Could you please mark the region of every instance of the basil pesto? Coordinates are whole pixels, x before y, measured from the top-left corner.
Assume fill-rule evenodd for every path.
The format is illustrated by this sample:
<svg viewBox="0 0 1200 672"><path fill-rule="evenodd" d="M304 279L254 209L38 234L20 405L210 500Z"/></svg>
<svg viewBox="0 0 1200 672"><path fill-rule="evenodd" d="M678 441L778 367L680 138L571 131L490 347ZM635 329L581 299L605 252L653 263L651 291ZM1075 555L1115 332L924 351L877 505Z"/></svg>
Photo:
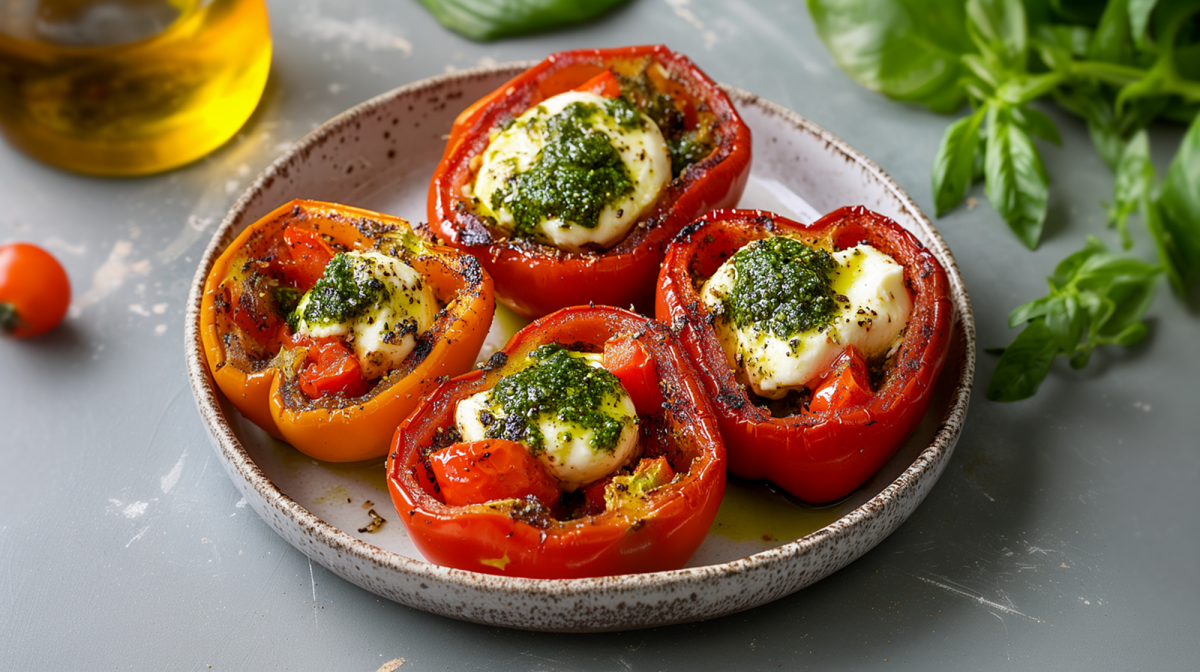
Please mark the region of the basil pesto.
<svg viewBox="0 0 1200 672"><path fill-rule="evenodd" d="M294 331L301 320L311 325L328 325L347 322L389 299L390 292L385 283L371 272L371 260L360 257L352 257L344 253L337 253L327 265L322 276L306 295L307 301L302 302L288 317L289 325Z"/></svg>
<svg viewBox="0 0 1200 672"><path fill-rule="evenodd" d="M735 276L731 292L724 298L725 312L738 329L752 326L784 340L830 323L837 311L830 275L837 265L831 254L823 249L811 247L791 238L776 236L750 243L735 254L733 260Z"/></svg>
<svg viewBox="0 0 1200 672"><path fill-rule="evenodd" d="M549 118L529 120L530 124L544 124L546 143L535 162L527 171L513 176L491 196L490 205L495 213L505 208L514 218L514 236L528 236L543 219L557 218L594 230L604 207L634 190L633 179L608 135L592 127L591 118L602 113L611 117L622 127L637 128L643 123L639 113L620 99L606 103L603 110L598 104L575 102Z"/></svg>
<svg viewBox="0 0 1200 672"><path fill-rule="evenodd" d="M673 177L679 177L685 168L711 154L713 148L711 144L703 142L698 139L698 134L693 131L687 131L677 138L667 139L667 145L672 167Z"/></svg>
<svg viewBox="0 0 1200 672"><path fill-rule="evenodd" d="M670 158L673 179L679 177L687 167L710 154L715 146L710 133L704 133L702 129L686 130L686 116L672 97L654 88L646 74L633 77L618 77L622 91L622 99L628 102L629 107L644 114L657 125L666 140Z"/></svg>
<svg viewBox="0 0 1200 672"><path fill-rule="evenodd" d="M535 456L545 449L546 440L536 423L542 414L556 416L558 420L592 433L591 447L597 451L614 452L626 423L604 410L614 409L624 391L617 377L607 370L589 365L586 359L574 356L559 345L542 345L528 356L532 362L528 367L502 378L490 392L486 403L496 414L484 411L479 415L487 437L523 442Z"/></svg>

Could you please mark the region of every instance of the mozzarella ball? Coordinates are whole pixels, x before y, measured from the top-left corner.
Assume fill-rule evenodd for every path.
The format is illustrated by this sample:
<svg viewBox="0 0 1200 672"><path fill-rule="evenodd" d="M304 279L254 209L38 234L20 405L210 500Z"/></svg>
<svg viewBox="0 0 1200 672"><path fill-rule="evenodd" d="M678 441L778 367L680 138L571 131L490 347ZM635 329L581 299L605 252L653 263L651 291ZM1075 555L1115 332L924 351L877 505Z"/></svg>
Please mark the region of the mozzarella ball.
<svg viewBox="0 0 1200 672"><path fill-rule="evenodd" d="M655 203L671 177L670 157L664 137L656 124L644 115L637 113L634 123L623 123L609 112L611 100L591 93L572 91L553 96L523 114L511 125L492 140L484 154L474 185L468 192L478 199L477 206L481 213L493 218L501 229L512 233L517 225L515 215L506 204L494 207L493 196L502 191L510 180L529 171L545 156L547 145L551 138L547 122L573 104L592 105L597 109L583 121L587 133L603 134L617 153L632 183L632 190L604 206L594 227L590 228L552 213L543 213L531 233L533 238L566 251L576 252L595 246L606 249L623 239L641 216Z"/></svg>
<svg viewBox="0 0 1200 672"><path fill-rule="evenodd" d="M352 347L362 369L363 377L369 379L376 378L399 366L415 347L417 337L432 327L439 307L432 288L419 272L401 260L375 251L353 251L344 254L351 270L348 282L354 285L342 289L369 297L370 305L350 318L326 312L314 315L308 309L311 303L320 300L318 293L321 283L302 297L295 310L299 317L296 332L314 338L337 336L344 338Z"/></svg>
<svg viewBox="0 0 1200 672"><path fill-rule="evenodd" d="M736 279L735 256L726 261L701 287L700 298L711 313L720 317L713 325L726 356L740 381L749 385L758 396L775 399L784 397L789 390L802 388L817 383L847 346L852 345L868 358L884 355L900 338L911 314L912 300L905 286L903 268L887 255L864 243L831 255L836 265L828 274L837 307L831 322L784 339L754 323L739 327L726 314L726 300L733 292Z"/></svg>
<svg viewBox="0 0 1200 672"><path fill-rule="evenodd" d="M533 414L529 424L541 434L541 447L534 448L529 440L521 441L557 481L563 490L569 492L603 478L628 462L638 449L638 417L630 396L618 382L614 390L600 398L596 409L622 426L613 449L595 448L595 431L558 414L556 409L541 410ZM464 443L488 438L488 428L503 427L509 413L492 398L492 390L486 390L459 401L455 413L456 425ZM589 366L602 370L601 355L571 352L569 356L586 361Z"/></svg>

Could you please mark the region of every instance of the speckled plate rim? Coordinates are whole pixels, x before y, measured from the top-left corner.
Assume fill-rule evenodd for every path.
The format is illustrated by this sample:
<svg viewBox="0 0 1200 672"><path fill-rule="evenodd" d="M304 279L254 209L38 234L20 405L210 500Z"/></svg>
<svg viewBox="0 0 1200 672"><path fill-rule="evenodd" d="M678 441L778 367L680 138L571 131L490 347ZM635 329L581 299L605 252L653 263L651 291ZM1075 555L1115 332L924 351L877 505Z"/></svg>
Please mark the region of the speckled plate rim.
<svg viewBox="0 0 1200 672"><path fill-rule="evenodd" d="M830 151L861 167L868 176L876 180L921 229L926 244L944 265L950 281L951 299L957 310L962 353L946 365L958 368L958 376L934 436L909 467L873 498L825 527L791 543L727 563L646 574L610 576L585 579L541 580L488 575L448 568L388 551L360 540L327 523L279 490L248 454L225 417L202 351L198 320L204 282L216 258L238 232L232 228L264 189L309 158L310 153L356 121L401 99L461 81L513 75L533 65L532 61L468 69L413 82L368 100L328 120L271 164L240 197L214 234L201 259L190 290L185 320L185 354L187 369L197 406L217 451L236 486L247 495L246 486L259 495L247 499L268 524L302 552L339 575L375 593L413 607L461 619L516 628L559 631L605 631L649 627L712 618L752 608L801 589L857 559L899 526L930 490L947 463L965 421L974 375L976 355L974 317L962 276L945 241L911 198L875 163L826 130L786 108L735 87L724 87L737 107L754 106L823 141ZM761 573L774 577L763 581L769 588L737 598L703 599L706 584ZM304 548L283 529L277 515L283 515L330 554L319 548ZM530 613L513 613L508 597L535 601ZM823 567L789 580L798 567L810 568L818 561ZM381 584L366 577L381 573L394 581ZM839 544L855 537L867 537L866 544ZM423 596L432 586L446 594Z"/></svg>

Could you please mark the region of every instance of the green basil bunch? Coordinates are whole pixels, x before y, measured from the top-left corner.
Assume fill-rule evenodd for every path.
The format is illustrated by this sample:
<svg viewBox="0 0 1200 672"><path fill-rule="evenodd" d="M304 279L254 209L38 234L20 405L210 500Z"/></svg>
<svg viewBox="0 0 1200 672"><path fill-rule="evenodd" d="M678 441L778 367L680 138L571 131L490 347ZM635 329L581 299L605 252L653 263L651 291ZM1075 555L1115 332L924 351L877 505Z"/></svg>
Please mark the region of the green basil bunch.
<svg viewBox="0 0 1200 672"><path fill-rule="evenodd" d="M939 217L961 203L971 185L982 180L987 199L1024 244L1034 250L1040 241L1046 217L1050 181L1034 139L1062 144L1053 120L1030 104L1048 98L1086 121L1094 146L1116 175L1109 220L1117 228L1125 249L1130 248L1129 216L1139 214L1154 241L1162 269L1113 256L1091 238L1084 250L1068 258L1050 279L1051 294L1014 310L1010 325L1029 324L1001 359L987 396L1003 401L1032 396L1057 353L1069 356L1073 365L1082 366L1094 346L1101 343L1131 344L1145 334L1140 319L1150 300L1125 302L1129 278L1105 284L1090 276L1073 281L1067 270L1089 258L1087 265L1142 264L1135 281L1148 298L1163 271L1180 297L1186 298L1200 278L1200 0L814 0L807 0L819 34L841 68L863 86L900 101L922 104L937 112L950 113L969 103L972 113L950 124L939 146L932 173L934 204ZM1191 124L1162 184L1156 186L1145 127L1159 118ZM1051 306L1041 314L1030 306Z"/></svg>

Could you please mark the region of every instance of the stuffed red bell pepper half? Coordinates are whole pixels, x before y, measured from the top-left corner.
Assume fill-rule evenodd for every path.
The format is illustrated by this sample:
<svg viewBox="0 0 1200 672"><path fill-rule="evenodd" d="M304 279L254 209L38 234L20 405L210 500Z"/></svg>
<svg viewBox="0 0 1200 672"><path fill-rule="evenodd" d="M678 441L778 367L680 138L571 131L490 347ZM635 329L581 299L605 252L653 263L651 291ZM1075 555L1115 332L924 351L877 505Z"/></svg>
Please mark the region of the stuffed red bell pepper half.
<svg viewBox="0 0 1200 672"><path fill-rule="evenodd" d="M924 414L944 362L955 317L944 269L914 236L889 219L860 207L838 209L808 226L762 211L732 210L711 212L684 230L669 249L658 282L656 316L675 330L699 373L719 419L731 473L747 479L768 479L802 500L817 503L840 499L864 483L904 443Z"/></svg>
<svg viewBox="0 0 1200 672"><path fill-rule="evenodd" d="M417 548L432 562L460 569L518 577L572 578L669 570L682 567L705 538L724 494L725 478L724 446L701 382L665 324L611 307L579 307L561 310L523 328L484 368L443 383L396 431L388 463L388 483L395 506Z"/></svg>
<svg viewBox="0 0 1200 672"><path fill-rule="evenodd" d="M433 231L449 244L475 255L495 280L498 298L523 317L536 318L563 307L593 303L623 306L634 304L648 313L653 304L653 285L668 242L687 224L710 209L736 206L748 180L751 154L750 132L723 91L687 58L660 45L571 51L554 54L466 109L454 123L442 161L432 177L427 211Z"/></svg>

